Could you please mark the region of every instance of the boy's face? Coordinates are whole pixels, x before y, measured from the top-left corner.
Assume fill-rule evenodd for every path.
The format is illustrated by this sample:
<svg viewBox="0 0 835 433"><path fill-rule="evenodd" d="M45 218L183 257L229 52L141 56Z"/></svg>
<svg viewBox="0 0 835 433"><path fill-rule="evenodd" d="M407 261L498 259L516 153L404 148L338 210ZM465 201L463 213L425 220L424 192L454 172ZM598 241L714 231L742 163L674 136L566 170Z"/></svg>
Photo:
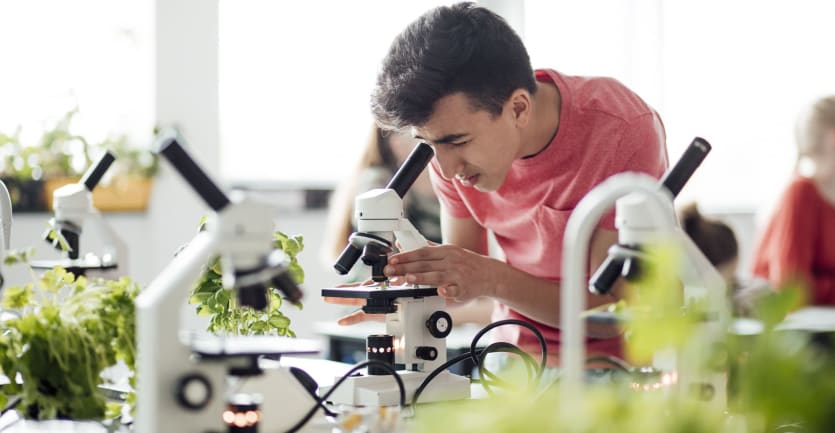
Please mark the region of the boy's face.
<svg viewBox="0 0 835 433"><path fill-rule="evenodd" d="M483 192L496 191L501 186L513 161L517 158L520 151L521 134L517 122L517 117L510 103L506 103L501 114L495 117L485 110L474 111L468 98L462 93L456 93L443 97L438 101L430 118L425 124L414 128L414 135L432 146L444 179L453 179L464 186L473 187Z"/></svg>

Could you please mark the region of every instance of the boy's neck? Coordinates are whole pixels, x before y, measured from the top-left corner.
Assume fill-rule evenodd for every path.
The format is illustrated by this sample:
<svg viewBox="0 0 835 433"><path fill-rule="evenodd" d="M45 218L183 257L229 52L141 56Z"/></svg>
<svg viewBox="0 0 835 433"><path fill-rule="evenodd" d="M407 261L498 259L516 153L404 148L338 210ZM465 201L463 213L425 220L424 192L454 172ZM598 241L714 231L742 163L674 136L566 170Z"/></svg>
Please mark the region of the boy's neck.
<svg viewBox="0 0 835 433"><path fill-rule="evenodd" d="M525 146L524 158L530 158L544 151L551 143L556 135L559 127L560 120L561 96L557 88L553 83L537 81L537 91L533 98L533 122L528 134L523 139L523 146Z"/></svg>

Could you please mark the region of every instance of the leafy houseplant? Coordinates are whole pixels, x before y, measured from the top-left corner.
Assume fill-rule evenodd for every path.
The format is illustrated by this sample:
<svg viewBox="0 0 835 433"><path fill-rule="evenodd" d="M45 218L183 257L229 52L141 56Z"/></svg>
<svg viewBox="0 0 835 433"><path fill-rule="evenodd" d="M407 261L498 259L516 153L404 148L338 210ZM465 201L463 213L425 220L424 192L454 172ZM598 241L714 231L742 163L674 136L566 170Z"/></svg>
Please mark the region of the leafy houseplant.
<svg viewBox="0 0 835 433"><path fill-rule="evenodd" d="M283 303L275 288L270 288L269 293L270 303L265 311L257 311L250 308L240 308L233 293L222 286L222 271L219 258L214 258L208 265L205 272L192 292L190 303L197 305L198 316L210 316L208 330L214 333L225 333L235 335L257 335L272 334L282 336L295 337L295 333L290 329L290 319L279 310ZM304 248L302 235L289 236L277 230L274 235L274 247L283 250L289 259L289 271L297 284L302 284L304 280L304 272L296 257ZM205 223L205 217L200 224L202 229ZM300 304L295 305L301 309Z"/></svg>
<svg viewBox="0 0 835 433"><path fill-rule="evenodd" d="M113 181L110 186L101 186L94 191L97 208L104 210L140 210L146 208L150 189L150 180L156 173L158 166L157 156L149 151L130 146L125 135L114 138L108 138L99 143L90 143L85 137L71 132L72 121L78 113L77 107L61 117L51 129L44 132L37 143L25 145L20 140L20 128L12 135L0 134L0 154L2 158L2 178L9 188L16 211L35 211L51 209L52 192L65 184L76 182L82 173L91 163L96 153L109 149L116 157L116 161L111 169Z"/></svg>
<svg viewBox="0 0 835 433"><path fill-rule="evenodd" d="M24 408L24 416L39 419L104 419L108 413L112 416L119 407L108 406L104 394L97 388L105 383L101 372L122 360L132 372L135 366L135 321L134 300L140 288L128 278L116 280L88 279L76 276L57 266L46 272L32 283L6 289L3 298L3 307L17 316L0 323L0 369L12 382L0 390L0 401L4 408L10 399L19 398ZM7 264L26 260L27 254L12 255L6 258ZM22 383L17 383L14 379L19 373ZM132 404L134 397L128 395L128 403Z"/></svg>

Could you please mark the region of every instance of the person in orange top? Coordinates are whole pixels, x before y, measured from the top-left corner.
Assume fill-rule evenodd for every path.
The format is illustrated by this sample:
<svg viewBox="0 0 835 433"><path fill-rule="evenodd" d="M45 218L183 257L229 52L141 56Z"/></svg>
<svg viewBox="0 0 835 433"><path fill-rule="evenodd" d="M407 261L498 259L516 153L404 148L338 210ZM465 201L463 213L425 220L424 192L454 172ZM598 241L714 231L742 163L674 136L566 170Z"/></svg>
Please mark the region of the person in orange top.
<svg viewBox="0 0 835 433"><path fill-rule="evenodd" d="M788 185L763 233L755 252L753 271L754 275L767 279L775 288L795 281L803 284L809 291L809 302L816 305L835 305L835 96L830 96L817 101L797 129L798 161L805 159L813 163L813 173L808 177L797 174Z"/></svg>

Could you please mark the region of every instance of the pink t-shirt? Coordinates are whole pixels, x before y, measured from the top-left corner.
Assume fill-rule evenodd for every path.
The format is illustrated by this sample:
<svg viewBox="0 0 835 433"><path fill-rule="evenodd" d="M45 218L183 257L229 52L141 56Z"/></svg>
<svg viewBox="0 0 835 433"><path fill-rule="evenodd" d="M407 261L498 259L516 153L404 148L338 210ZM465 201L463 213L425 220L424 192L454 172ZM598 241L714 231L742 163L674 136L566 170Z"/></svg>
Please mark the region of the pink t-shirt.
<svg viewBox="0 0 835 433"><path fill-rule="evenodd" d="M667 158L664 128L658 114L633 92L614 79L563 75L553 70L536 70L537 81L555 83L562 97L558 132L551 143L536 156L514 161L501 187L495 192L485 193L442 178L436 160L432 160L433 185L448 214L458 218L471 217L486 229L493 231L509 265L534 276L556 282L560 281L563 236L569 216L581 198L595 186L614 174L627 171L643 172L659 178L667 167ZM545 335L551 355L558 353L560 330L530 319L502 304L494 312L494 320L513 318L529 321ZM503 326L500 338L527 347L536 346L536 338L528 331ZM590 339L587 343L588 352L621 355L621 339ZM614 231L614 216L613 211L601 220L600 226Z"/></svg>

